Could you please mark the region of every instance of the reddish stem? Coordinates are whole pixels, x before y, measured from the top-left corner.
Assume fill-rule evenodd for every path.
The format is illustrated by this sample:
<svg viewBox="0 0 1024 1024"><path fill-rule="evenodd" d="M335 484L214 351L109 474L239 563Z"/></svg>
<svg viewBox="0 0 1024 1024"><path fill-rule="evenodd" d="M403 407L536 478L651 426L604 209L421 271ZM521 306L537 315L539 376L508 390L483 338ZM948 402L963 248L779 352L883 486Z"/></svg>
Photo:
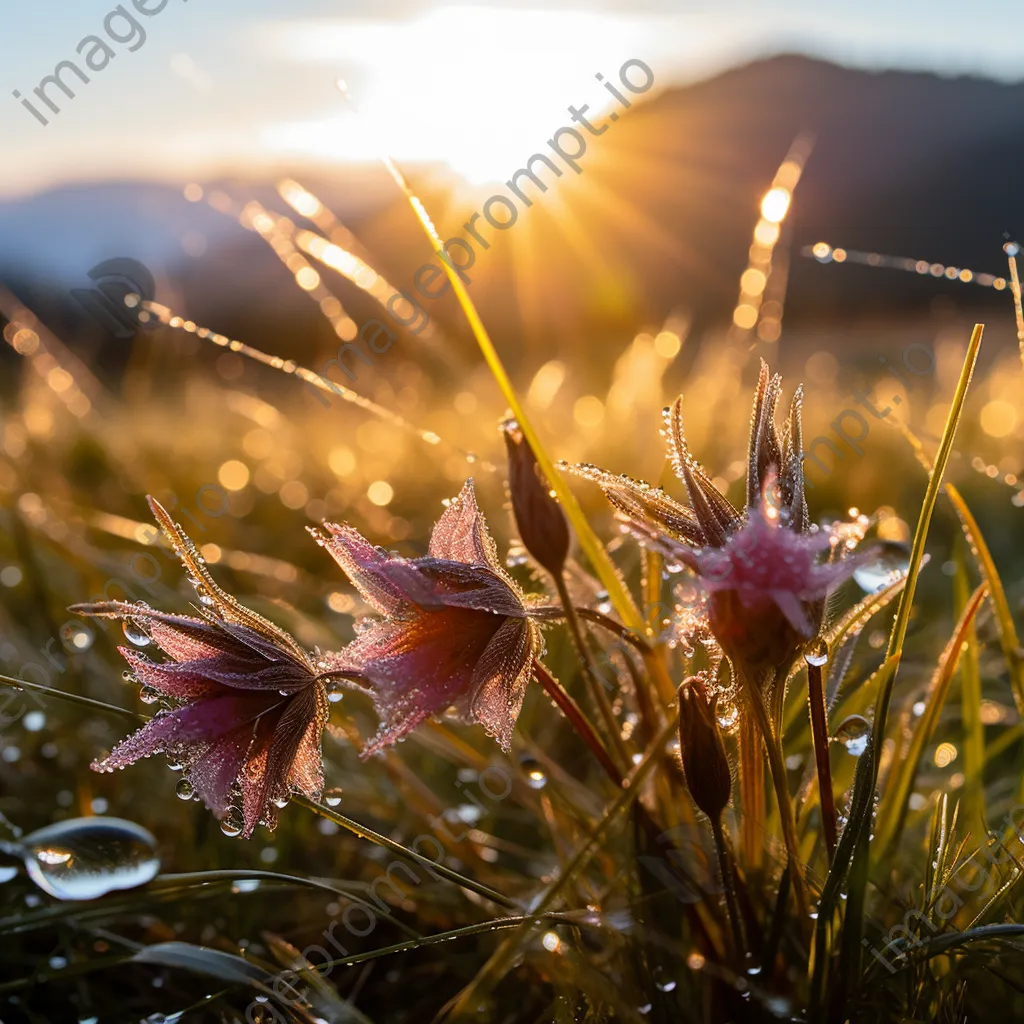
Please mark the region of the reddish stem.
<svg viewBox="0 0 1024 1024"><path fill-rule="evenodd" d="M623 778L621 773L588 720L578 705L540 661L535 659L533 666L536 678L601 764L608 776L618 788L622 788Z"/></svg>
<svg viewBox="0 0 1024 1024"><path fill-rule="evenodd" d="M829 741L822 666L807 661L809 707L823 828L830 864L833 858L837 842L837 818L829 759Z"/></svg>

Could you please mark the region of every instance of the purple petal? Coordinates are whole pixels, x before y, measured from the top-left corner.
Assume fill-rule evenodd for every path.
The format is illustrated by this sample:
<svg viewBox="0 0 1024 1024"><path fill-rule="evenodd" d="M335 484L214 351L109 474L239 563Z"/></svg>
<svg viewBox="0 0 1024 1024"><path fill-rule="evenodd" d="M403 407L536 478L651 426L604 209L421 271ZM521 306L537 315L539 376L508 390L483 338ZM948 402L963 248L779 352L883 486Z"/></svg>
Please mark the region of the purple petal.
<svg viewBox="0 0 1024 1024"><path fill-rule="evenodd" d="M407 611L409 603L432 602L432 591L409 561L383 553L374 547L353 528L330 523L323 523L330 537L314 534L327 549L359 591L364 600L382 615L397 616Z"/></svg>
<svg viewBox="0 0 1024 1024"><path fill-rule="evenodd" d="M467 719L481 724L506 752L510 749L512 734L522 706L531 672L532 655L538 646L538 629L533 623L508 619L497 632L479 660L473 674Z"/></svg>
<svg viewBox="0 0 1024 1024"><path fill-rule="evenodd" d="M281 696L261 693L257 695L237 696L220 696L158 715L135 733L122 740L105 759L95 762L92 767L98 771L110 771L128 766L141 758L164 752L188 751L190 746L207 744L263 714L266 710L282 700Z"/></svg>
<svg viewBox="0 0 1024 1024"><path fill-rule="evenodd" d="M397 740L425 719L442 712L453 703L468 701L472 692L475 667L505 620L489 613L447 608L442 612L424 614L414 621L402 623L383 623L361 636L345 652L359 661L361 670L372 685L374 705L382 722L379 732L363 752L364 757Z"/></svg>
<svg viewBox="0 0 1024 1024"><path fill-rule="evenodd" d="M232 788L240 772L253 738L254 728L252 724L247 724L218 739L195 761L187 768L187 777L206 806L219 818L223 818L232 803Z"/></svg>
<svg viewBox="0 0 1024 1024"><path fill-rule="evenodd" d="M274 723L269 736L262 720L258 731L255 757L251 756L245 770L243 784L243 837L250 838L261 817L271 828L276 819L273 803L289 796L289 782L300 747L312 731L316 735L315 756L307 743L304 755L308 760L298 769L304 783L317 780L312 792L322 786L322 764L319 753L319 738L327 716L327 698L322 686L308 686L291 698Z"/></svg>
<svg viewBox="0 0 1024 1024"><path fill-rule="evenodd" d="M472 478L465 483L459 495L451 501L433 529L429 546L429 555L435 558L462 562L467 564L486 565L500 572L496 546L490 535L484 518L478 507Z"/></svg>
<svg viewBox="0 0 1024 1024"><path fill-rule="evenodd" d="M497 615L524 618L526 611L521 597L506 578L487 567L427 557L414 560L416 567L432 587L431 603L417 602L423 610L437 610L443 607L458 607L490 612Z"/></svg>

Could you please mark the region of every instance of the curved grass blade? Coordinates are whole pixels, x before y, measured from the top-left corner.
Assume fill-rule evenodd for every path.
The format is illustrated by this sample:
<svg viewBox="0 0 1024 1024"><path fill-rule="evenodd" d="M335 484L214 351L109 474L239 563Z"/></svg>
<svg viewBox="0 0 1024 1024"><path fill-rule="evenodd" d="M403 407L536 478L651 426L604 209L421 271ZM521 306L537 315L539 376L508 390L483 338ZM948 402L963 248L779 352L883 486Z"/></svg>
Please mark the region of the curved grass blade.
<svg viewBox="0 0 1024 1024"><path fill-rule="evenodd" d="M536 919L532 916L512 916L504 918L494 919L454 929L367 951L324 963L318 969L322 971L341 966L350 966L387 956L456 940L460 938L497 931L518 926ZM547 913L540 915L540 920L577 925L588 923L579 914L571 913Z"/></svg>
<svg viewBox="0 0 1024 1024"><path fill-rule="evenodd" d="M957 489L952 483L946 483L945 489L959 517L966 537L982 574L989 586L989 592L995 614L1001 648L1009 669L1018 711L1024 718L1024 652L1018 636L1002 582L988 547L973 515Z"/></svg>
<svg viewBox="0 0 1024 1024"><path fill-rule="evenodd" d="M841 677L837 680L834 674L838 663L844 676L848 663L843 664L843 655L855 641L871 618L887 607L902 591L906 583L906 577L902 576L878 591L865 597L840 617L823 635L831 653L827 666L828 674L835 682L828 687L834 693L827 703L829 713L834 709L841 694ZM806 726L804 701L795 699L787 703L784 730L787 734L799 724Z"/></svg>
<svg viewBox="0 0 1024 1024"><path fill-rule="evenodd" d="M921 958L926 959L947 953L958 948L979 942L1011 939L1024 937L1024 924L1014 922L1009 923L985 925L963 931L953 932L937 936L915 943L915 948L921 952ZM909 965L910 960L899 957L900 969ZM906 944L906 940L900 939L893 943L893 949Z"/></svg>
<svg viewBox="0 0 1024 1024"><path fill-rule="evenodd" d="M295 794L292 801L332 821L358 837L367 840L425 868L431 873L443 877L461 887L507 909L517 910L521 909L513 900L484 885L466 877L439 863L402 845L307 797Z"/></svg>
<svg viewBox="0 0 1024 1024"><path fill-rule="evenodd" d="M819 903L810 1009L810 1020L821 1019L827 956L827 930L835 913L841 882L845 877L857 846L870 843L871 812L879 771L878 760L894 684L900 662L930 523L965 402L983 336L983 325L977 324L973 330L916 526L906 578L891 633L885 662L880 674L871 741L858 766L849 821L843 833ZM853 929L857 941L847 940L843 945L859 954L864 915L853 911L862 907L868 872L866 868L858 880L861 891L850 893L844 929Z"/></svg>
<svg viewBox="0 0 1024 1024"><path fill-rule="evenodd" d="M911 791L925 747L933 735L954 674L958 666L967 637L981 603L987 592L987 584L983 581L970 598L952 635L943 652L925 697L925 710L918 720L906 757L893 766L894 777L886 788L885 800L879 810L876 832L879 857L883 858L897 840L904 825Z"/></svg>
<svg viewBox="0 0 1024 1024"><path fill-rule="evenodd" d="M140 950L131 958L132 962L186 970L221 982L253 989L268 998L281 999L274 989L275 975L264 968L239 956L211 948L180 941L170 941L146 947ZM293 1000L282 1000L283 1009L297 1019L312 1023L315 1018Z"/></svg>
<svg viewBox="0 0 1024 1024"><path fill-rule="evenodd" d="M492 955L473 979L435 1018L435 1022L449 1018L456 1020L474 1015L475 1009L510 968L518 955L523 941L532 929L589 861L613 823L638 797L644 780L661 758L666 744L678 730L679 714L677 709L670 717L668 725L653 742L642 760L633 770L624 782L622 791L609 806L586 840L535 903L532 913Z"/></svg>
<svg viewBox="0 0 1024 1024"><path fill-rule="evenodd" d="M979 662L979 648L976 623L971 621L967 629L960 667L960 704L963 735L965 804L970 810L973 824L984 834L987 818L984 785L985 744L984 727L981 716L982 690ZM962 616L969 600L969 585L963 545L958 545L954 586L957 614Z"/></svg>
<svg viewBox="0 0 1024 1024"><path fill-rule="evenodd" d="M445 254L442 242L423 204L410 188L401 172L390 158L383 157L385 164L413 210L441 263L470 326L486 363L533 451L545 476L555 491L584 551L608 593L610 599L626 626L641 635L647 635L647 625L609 555L590 525L563 476L554 465L518 398L510 378L457 269Z"/></svg>
<svg viewBox="0 0 1024 1024"><path fill-rule="evenodd" d="M51 696L64 701L97 710L101 710L138 720L147 721L150 716L83 696L54 688L43 684L35 683L11 677L0 675L0 685L6 686L16 690L26 690Z"/></svg>

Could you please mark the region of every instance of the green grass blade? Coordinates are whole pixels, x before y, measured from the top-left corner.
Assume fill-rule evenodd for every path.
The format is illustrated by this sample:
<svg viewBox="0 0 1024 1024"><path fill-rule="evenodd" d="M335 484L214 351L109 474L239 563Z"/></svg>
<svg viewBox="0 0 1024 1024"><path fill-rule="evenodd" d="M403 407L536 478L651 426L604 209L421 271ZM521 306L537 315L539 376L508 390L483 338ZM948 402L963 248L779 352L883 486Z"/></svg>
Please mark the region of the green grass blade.
<svg viewBox="0 0 1024 1024"><path fill-rule="evenodd" d="M1001 648L1009 669L1018 711L1024 718L1024 650L1021 646L1001 579L984 538L973 515L957 489L952 483L947 483L945 489L959 517L966 537L981 573L989 585L989 593L995 613Z"/></svg>
<svg viewBox="0 0 1024 1024"><path fill-rule="evenodd" d="M918 720L906 757L893 766L893 776L886 790L884 803L880 806L876 828L878 856L883 857L898 837L905 821L910 794L926 746L934 733L968 634L987 589L987 584L983 582L972 595L941 657L925 698L925 711Z"/></svg>
<svg viewBox="0 0 1024 1024"><path fill-rule="evenodd" d="M384 160L391 174L410 204L440 261L487 364L534 453L543 472L555 491L587 557L608 593L609 598L625 625L641 635L647 635L646 623L610 557L586 518L574 495L547 452L519 400L509 376L456 267L446 258L441 240L421 201L413 194L401 173L391 160Z"/></svg>
<svg viewBox="0 0 1024 1024"><path fill-rule="evenodd" d="M101 710L140 721L147 721L151 716L146 715L77 694L64 691L46 685L6 676L0 675L0 686L6 686L16 691L25 690L54 697L60 700L97 710Z"/></svg>
<svg viewBox="0 0 1024 1024"><path fill-rule="evenodd" d="M986 812L983 776L985 760L984 726L981 717L982 690L979 663L979 648L976 625L973 621L968 625L960 668L960 702L963 733L965 803L972 816L972 823L981 834L985 832ZM969 602L969 586L962 544L957 561L957 572L954 580L957 612L961 617Z"/></svg>
<svg viewBox="0 0 1024 1024"><path fill-rule="evenodd" d="M871 812L879 771L878 757L882 744L889 706L903 648L930 523L963 409L982 340L984 326L979 324L974 328L925 494L914 536L905 584L892 628L886 659L880 674L871 742L861 759L854 788L849 821L840 840L820 901L815 936L814 974L812 980L811 1020L819 1019L823 1009L823 989L826 970L826 940L829 925L835 913L841 885L859 843L870 844ZM864 893L851 891L844 928L853 928L858 943L863 930L863 915L850 913L850 908L864 905ZM865 886L869 872L865 870L858 880ZM844 942L845 948L854 948L852 938Z"/></svg>

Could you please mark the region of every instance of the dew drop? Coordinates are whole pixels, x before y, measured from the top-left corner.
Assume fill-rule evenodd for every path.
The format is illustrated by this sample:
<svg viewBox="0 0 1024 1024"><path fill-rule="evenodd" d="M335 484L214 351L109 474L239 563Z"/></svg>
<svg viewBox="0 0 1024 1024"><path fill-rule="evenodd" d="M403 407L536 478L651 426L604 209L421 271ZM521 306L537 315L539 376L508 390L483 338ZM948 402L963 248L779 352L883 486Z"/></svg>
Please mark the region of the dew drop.
<svg viewBox="0 0 1024 1024"><path fill-rule="evenodd" d="M0 865L0 884L3 884L11 880L16 877L18 873L18 869L14 866Z"/></svg>
<svg viewBox="0 0 1024 1024"><path fill-rule="evenodd" d="M336 788L328 791L324 794L324 802L330 807L336 807L340 805L342 801L342 792L340 788Z"/></svg>
<svg viewBox="0 0 1024 1024"><path fill-rule="evenodd" d="M186 801L191 800L195 794L195 789L191 782L187 779L182 778L177 784L175 788L176 796L180 799Z"/></svg>
<svg viewBox="0 0 1024 1024"><path fill-rule="evenodd" d="M139 695L142 702L147 704L151 704L155 703L159 700L161 695L159 691L152 687L148 686L143 686Z"/></svg>
<svg viewBox="0 0 1024 1024"><path fill-rule="evenodd" d="M660 992L673 992L677 986L677 981L671 978L664 969L659 967L655 971L653 975L656 987Z"/></svg>
<svg viewBox="0 0 1024 1024"><path fill-rule="evenodd" d="M235 807L231 807L220 823L220 827L223 834L230 838L238 837L244 829L244 820L241 811Z"/></svg>
<svg viewBox="0 0 1024 1024"><path fill-rule="evenodd" d="M867 593L875 593L904 576L908 570L910 558L910 551L907 545L893 541L877 543L874 557L854 570L853 576L858 585Z"/></svg>
<svg viewBox="0 0 1024 1024"><path fill-rule="evenodd" d="M526 782L531 788L539 790L544 788L548 781L547 775L540 763L535 759L524 755L520 760L520 766L526 777Z"/></svg>
<svg viewBox="0 0 1024 1024"><path fill-rule="evenodd" d="M92 817L66 820L33 832L24 839L20 848L29 877L41 889L59 900L92 900L112 891L134 888L153 880L160 868L155 839L148 831L131 822L117 818Z"/></svg>
<svg viewBox="0 0 1024 1024"><path fill-rule="evenodd" d="M145 647L151 644L151 638L142 629L137 623L130 619L125 619L122 625L123 632L127 640L136 647Z"/></svg>
<svg viewBox="0 0 1024 1024"><path fill-rule="evenodd" d="M361 635L369 631L375 625L376 621L373 617L367 616L355 620L353 624L353 630L357 635Z"/></svg>
<svg viewBox="0 0 1024 1024"><path fill-rule="evenodd" d="M813 667L822 667L827 663L829 655L828 646L824 639L819 639L805 655L805 660L807 664Z"/></svg>
<svg viewBox="0 0 1024 1024"><path fill-rule="evenodd" d="M728 731L735 727L739 719L739 710L736 704L729 702L725 702L719 706L717 714L717 721L720 728L724 730Z"/></svg>
<svg viewBox="0 0 1024 1024"><path fill-rule="evenodd" d="M861 715L851 715L840 723L833 736L833 740L842 744L851 755L858 757L865 752L870 738L872 727L870 722Z"/></svg>

